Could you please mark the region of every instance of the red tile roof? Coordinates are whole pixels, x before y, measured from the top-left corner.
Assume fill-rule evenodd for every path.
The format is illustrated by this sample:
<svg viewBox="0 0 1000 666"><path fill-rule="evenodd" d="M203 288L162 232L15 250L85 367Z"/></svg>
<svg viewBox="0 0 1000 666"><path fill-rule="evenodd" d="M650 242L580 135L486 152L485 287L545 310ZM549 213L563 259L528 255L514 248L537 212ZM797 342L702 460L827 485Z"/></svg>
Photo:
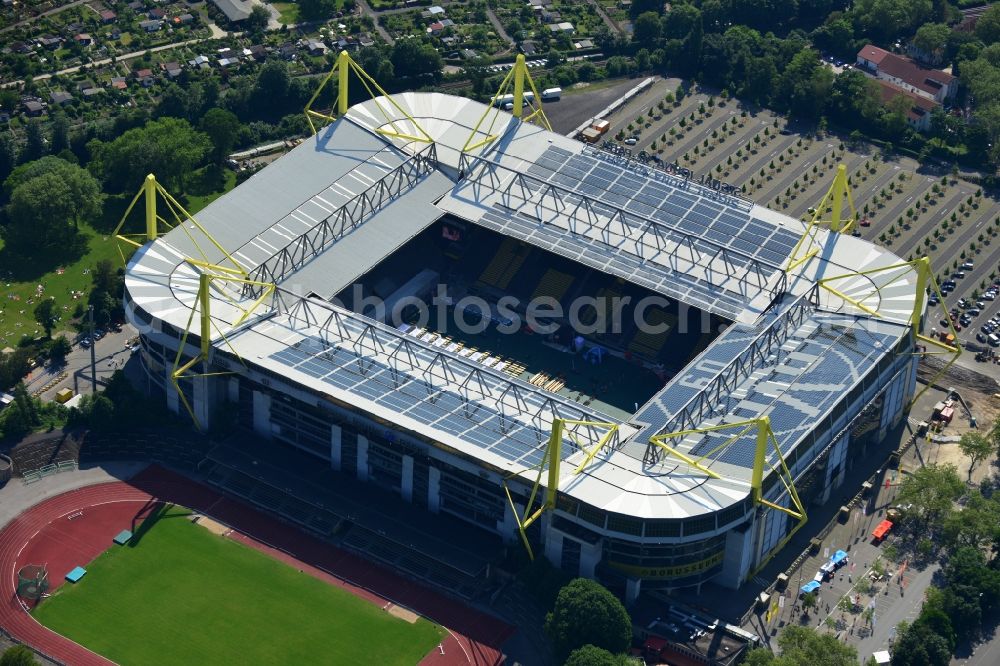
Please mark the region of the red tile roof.
<svg viewBox="0 0 1000 666"><path fill-rule="evenodd" d="M910 119L916 122L925 115L930 113L938 105L933 101L889 82L875 79L875 81L879 86L882 103L886 104L896 97L901 96L905 97L911 104L906 113Z"/></svg>
<svg viewBox="0 0 1000 666"><path fill-rule="evenodd" d="M940 70L921 67L911 59L896 55L869 44L859 51L858 56L876 64L880 73L885 73L931 95L936 95L942 87L948 85L955 80L954 76Z"/></svg>

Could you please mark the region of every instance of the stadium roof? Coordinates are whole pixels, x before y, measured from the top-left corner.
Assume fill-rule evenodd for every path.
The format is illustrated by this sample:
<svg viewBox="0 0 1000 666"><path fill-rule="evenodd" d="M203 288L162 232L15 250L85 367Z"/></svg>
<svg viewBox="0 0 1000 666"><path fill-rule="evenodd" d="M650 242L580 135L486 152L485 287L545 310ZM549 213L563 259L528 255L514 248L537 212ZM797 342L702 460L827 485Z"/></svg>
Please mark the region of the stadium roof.
<svg viewBox="0 0 1000 666"><path fill-rule="evenodd" d="M837 289L880 313L877 319L816 285L817 279L900 263L895 255L860 239L819 230L820 254L789 275L781 270L805 226L798 220L535 127L497 110L492 130L500 139L472 152L461 152L487 106L440 93L403 93L393 97L434 140L434 144L408 143L376 132L393 124L400 133L417 134L416 127L381 98L361 104L198 214L197 219L255 278L279 284L263 312L232 331L238 311L223 297L212 298L213 321L228 339L216 336L214 348L235 352L249 364L410 429L504 472L525 472L540 460L552 417L611 422L608 416L463 357L434 341L424 341L325 301L447 212L735 321L731 327L621 427L617 448L603 452L583 474L565 478L559 489L598 507L642 517L678 517L716 510L743 500L749 492L748 441L737 440L712 464L726 479L712 479L676 460L643 461L646 439L681 424L709 424L768 414L786 453L907 334L916 278L910 267L838 281ZM223 261L223 253L174 230L136 252L126 276L130 298L152 316L179 328L186 327L197 291L197 271L183 260L201 250L209 261ZM563 458L575 465L585 456L567 439ZM682 442L695 455L711 446L707 438ZM230 283L230 297L256 296ZM590 431L579 434L588 442L600 436Z"/></svg>

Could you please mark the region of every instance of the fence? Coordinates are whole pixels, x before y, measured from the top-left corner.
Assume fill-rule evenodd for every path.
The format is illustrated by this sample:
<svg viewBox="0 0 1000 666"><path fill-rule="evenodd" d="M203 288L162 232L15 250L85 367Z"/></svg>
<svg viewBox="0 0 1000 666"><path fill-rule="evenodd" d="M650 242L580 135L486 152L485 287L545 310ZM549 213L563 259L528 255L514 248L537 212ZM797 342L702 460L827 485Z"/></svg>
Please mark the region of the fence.
<svg viewBox="0 0 1000 666"><path fill-rule="evenodd" d="M22 482L27 485L41 480L42 478L66 471L71 471L77 469L77 462L73 460L49 464L22 474Z"/></svg>

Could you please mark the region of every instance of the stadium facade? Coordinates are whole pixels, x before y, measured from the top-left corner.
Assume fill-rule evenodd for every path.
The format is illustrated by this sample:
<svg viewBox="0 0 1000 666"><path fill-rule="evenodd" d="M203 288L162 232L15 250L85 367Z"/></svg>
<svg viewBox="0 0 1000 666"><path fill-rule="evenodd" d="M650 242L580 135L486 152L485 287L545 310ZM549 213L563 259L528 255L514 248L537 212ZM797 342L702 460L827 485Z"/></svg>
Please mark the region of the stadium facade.
<svg viewBox="0 0 1000 666"><path fill-rule="evenodd" d="M244 427L269 441L306 450L322 464L434 513L447 513L515 543L540 469L541 489L552 504L523 533L534 549L570 573L601 579L635 597L641 589L694 587L708 580L736 589L773 555L800 521L794 507L825 502L852 466L902 418L917 380L913 320L923 312L918 269L863 239L815 227L812 257L787 270L806 224L736 196L553 133L472 100L436 93L404 93L361 103L196 215L199 228L188 222L142 246L128 262L125 309L141 333L141 356L151 384L162 390L171 409L182 413L186 403L204 428L229 404ZM622 413L505 371L496 359L417 326L393 326L337 303L335 297L427 230L450 239L489 232L545 256L677 302L728 325L688 359L646 402ZM416 278L393 282L393 296L424 297ZM207 285L202 276L210 265L230 267ZM773 437L752 426L766 416ZM495 116L488 131L479 124L484 114ZM626 347L620 358L643 365ZM734 422L752 425L711 430Z"/></svg>

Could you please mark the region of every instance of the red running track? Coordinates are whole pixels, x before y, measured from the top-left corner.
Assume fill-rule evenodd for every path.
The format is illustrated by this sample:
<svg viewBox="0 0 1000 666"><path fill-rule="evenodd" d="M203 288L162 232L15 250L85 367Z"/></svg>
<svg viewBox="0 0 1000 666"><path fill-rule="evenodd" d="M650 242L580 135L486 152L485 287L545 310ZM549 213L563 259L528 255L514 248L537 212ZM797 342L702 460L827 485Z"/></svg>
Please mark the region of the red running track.
<svg viewBox="0 0 1000 666"><path fill-rule="evenodd" d="M0 625L14 636L54 658L75 666L104 665L110 662L35 622L15 595L16 571L24 563L48 562L53 587L74 566L88 562L110 545L112 537L124 528L134 529L136 521L159 500L179 504L210 516L236 530L230 536L383 607L390 602L407 607L447 628L450 636L421 662L423 666L495 666L503 661L500 645L515 631L510 625L302 532L270 516L185 477L153 465L129 481L100 484L56 496L27 510L0 531L0 594L7 602L0 604ZM68 516L82 510L84 514L69 521Z"/></svg>

